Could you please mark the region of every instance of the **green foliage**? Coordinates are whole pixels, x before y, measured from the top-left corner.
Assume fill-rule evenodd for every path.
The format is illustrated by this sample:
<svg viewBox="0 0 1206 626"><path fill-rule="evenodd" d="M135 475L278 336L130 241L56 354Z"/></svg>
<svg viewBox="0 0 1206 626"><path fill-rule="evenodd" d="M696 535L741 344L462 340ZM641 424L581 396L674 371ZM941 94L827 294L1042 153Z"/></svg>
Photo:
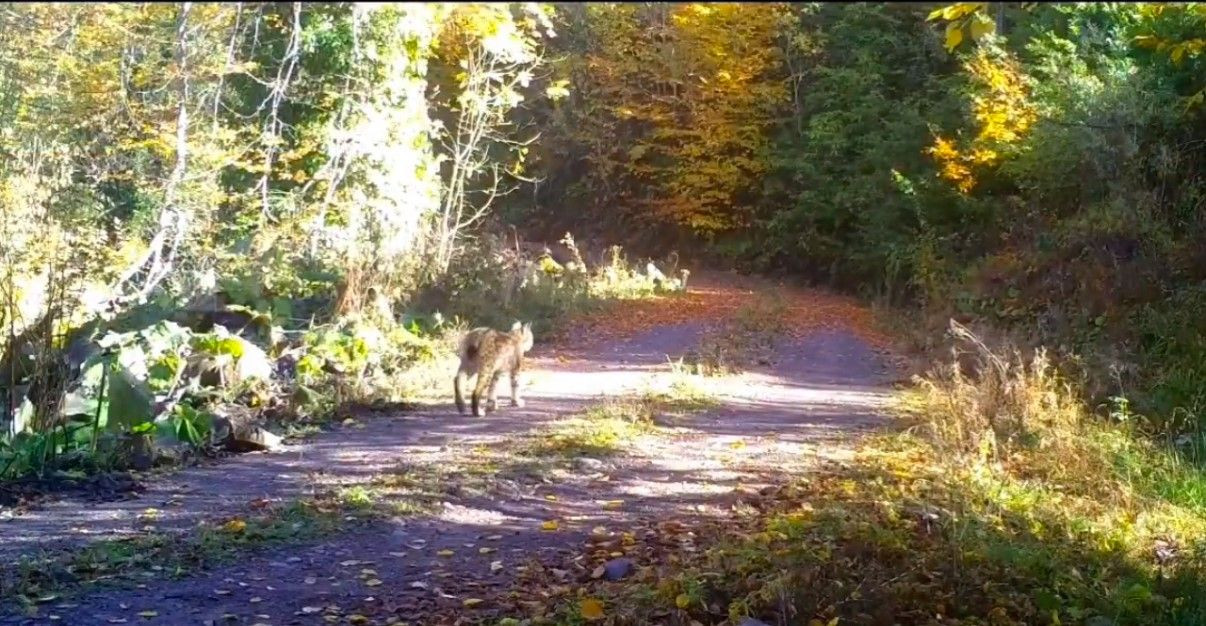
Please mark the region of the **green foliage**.
<svg viewBox="0 0 1206 626"><path fill-rule="evenodd" d="M683 291L683 277L666 276L647 264L643 271L629 262L618 245L612 248L605 263L590 268L574 243L573 237L567 233L563 239L573 258L563 266L544 253L535 259L522 256L494 241L482 241L478 254L459 263L437 288L419 296L415 305L426 308L433 299L448 318L463 320L472 326L483 325L506 328L516 319L531 320L537 333L549 332L574 315L597 310L611 302L673 294Z"/></svg>
<svg viewBox="0 0 1206 626"><path fill-rule="evenodd" d="M932 228L943 234L963 231L962 239L975 236L967 227L976 217L931 187L926 175L932 171L922 157L923 146L929 141L929 127L946 122L958 110L948 80L949 62L934 44L917 9L900 6L826 5L800 17L800 35L793 39L794 53L805 68L798 109L803 114L781 129L773 151L776 175L766 182L768 212L763 225L766 243L752 259L763 268L780 264L837 281L856 281L875 286L906 281L920 253L916 242ZM913 186L910 194L902 193L897 182L903 178Z"/></svg>
<svg viewBox="0 0 1206 626"><path fill-rule="evenodd" d="M371 331L343 326L373 299L401 300L435 279L463 254L468 230L447 231L450 204L476 221L489 214L501 173L521 174L499 146L524 152L511 114L548 87L563 95L566 85L533 75L541 64L541 39L553 34L546 6L533 3L379 5L173 3L142 6L22 5L0 15L0 30L10 33L0 44L0 240L3 390L15 412L0 418L5 447L37 448L0 457L12 469L77 451L76 437L96 454L100 432L145 437L157 422L163 434L197 444L206 439L205 405L226 402L259 403L279 390L291 395L294 381L277 379L274 360L291 346L285 331L314 329L300 366L306 385L323 387L333 377L392 375L412 362L434 359L433 340L380 322ZM65 355L64 337L96 351L83 329L113 331L99 346L114 353L103 385L99 355ZM490 132L466 161L459 141L465 129ZM60 428L59 404L85 427ZM440 169L450 158L470 174L461 178ZM441 70L463 62L468 70L452 76ZM486 128L460 123L488 117ZM246 327L216 323L234 317ZM181 407L196 400L197 416Z"/></svg>

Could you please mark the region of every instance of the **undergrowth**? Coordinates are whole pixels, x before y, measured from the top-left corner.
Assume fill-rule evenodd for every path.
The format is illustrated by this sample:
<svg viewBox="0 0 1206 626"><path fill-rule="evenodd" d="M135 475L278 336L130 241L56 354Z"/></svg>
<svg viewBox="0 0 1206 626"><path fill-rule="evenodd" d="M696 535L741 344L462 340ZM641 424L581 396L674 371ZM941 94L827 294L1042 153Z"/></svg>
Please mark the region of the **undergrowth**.
<svg viewBox="0 0 1206 626"><path fill-rule="evenodd" d="M878 435L863 444L850 464L832 464L765 497L760 506L696 528L696 543L711 548L668 558L630 584L594 582L586 593L606 599L610 623L646 624L655 615L669 615L675 623L738 624L745 615L784 624L1086 624L1094 626L1153 624L1184 625L1206 623L1206 474L1173 450L1137 435L1127 403L1118 398L1105 416L1095 416L1039 350L1025 359L1019 351L993 351L976 336L955 325L955 336L971 351L932 371L901 397L900 413L910 427L901 433ZM571 603L567 616L580 610Z"/></svg>

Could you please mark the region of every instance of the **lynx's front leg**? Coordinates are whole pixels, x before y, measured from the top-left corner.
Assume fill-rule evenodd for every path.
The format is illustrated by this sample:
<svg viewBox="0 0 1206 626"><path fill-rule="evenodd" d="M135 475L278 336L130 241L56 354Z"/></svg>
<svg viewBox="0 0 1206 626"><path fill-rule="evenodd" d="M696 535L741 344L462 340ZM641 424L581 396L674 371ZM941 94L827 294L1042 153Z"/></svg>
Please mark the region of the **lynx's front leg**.
<svg viewBox="0 0 1206 626"><path fill-rule="evenodd" d="M524 408L525 402L521 396L521 370L517 368L510 372L511 395L512 405L518 408Z"/></svg>

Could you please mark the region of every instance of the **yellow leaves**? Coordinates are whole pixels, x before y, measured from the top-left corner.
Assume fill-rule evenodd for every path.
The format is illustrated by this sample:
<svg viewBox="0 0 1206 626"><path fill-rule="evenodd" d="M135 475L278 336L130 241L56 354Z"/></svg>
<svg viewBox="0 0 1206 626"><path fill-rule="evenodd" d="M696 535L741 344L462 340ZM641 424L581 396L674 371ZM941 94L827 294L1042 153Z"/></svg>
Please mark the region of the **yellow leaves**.
<svg viewBox="0 0 1206 626"><path fill-rule="evenodd" d="M462 604L464 608L474 608L479 606L483 604L484 600L476 598L468 598L463 600Z"/></svg>
<svg viewBox="0 0 1206 626"><path fill-rule="evenodd" d="M1178 44L1171 49L1169 56L1173 63L1177 65L1180 65L1184 58L1186 49L1184 44Z"/></svg>
<svg viewBox="0 0 1206 626"><path fill-rule="evenodd" d="M569 95L569 81L565 79L561 79L552 82L546 89L546 97L555 102Z"/></svg>
<svg viewBox="0 0 1206 626"><path fill-rule="evenodd" d="M589 621L601 620L605 615L603 603L599 600L594 598L583 598L579 603L579 612L582 618Z"/></svg>
<svg viewBox="0 0 1206 626"><path fill-rule="evenodd" d="M948 51L953 50L962 42L963 36L961 27L957 23L953 22L947 25L946 34L945 45Z"/></svg>
<svg viewBox="0 0 1206 626"><path fill-rule="evenodd" d="M953 159L958 157L958 153L951 141L942 137L936 137L934 146L928 149L928 152L936 158L944 161Z"/></svg>
<svg viewBox="0 0 1206 626"><path fill-rule="evenodd" d="M559 523L555 520L549 520L541 523L541 529L544 531L557 531L559 528Z"/></svg>
<svg viewBox="0 0 1206 626"><path fill-rule="evenodd" d="M542 272L549 275L558 275L563 272L564 268L551 257L546 255L541 257L539 261L539 267Z"/></svg>
<svg viewBox="0 0 1206 626"><path fill-rule="evenodd" d="M932 11L927 17L927 21L933 21L939 18L946 20L955 20L978 11L985 7L987 3L955 3Z"/></svg>
<svg viewBox="0 0 1206 626"><path fill-rule="evenodd" d="M996 22L983 13L983 9L987 8L987 3L956 3L933 10L927 17L927 21L944 20L948 22L945 33L945 45L948 51L953 51L965 40L964 31L966 29L971 40L976 41L989 34L995 32Z"/></svg>
<svg viewBox="0 0 1206 626"><path fill-rule="evenodd" d="M989 34L993 33L996 29L996 22L982 13L977 13L971 18L969 29L972 40L975 41Z"/></svg>
<svg viewBox="0 0 1206 626"><path fill-rule="evenodd" d="M233 534L239 534L245 532L247 525L243 519L238 518L234 518L225 523L222 527L223 531Z"/></svg>
<svg viewBox="0 0 1206 626"><path fill-rule="evenodd" d="M1188 55L1190 57L1195 57L1203 52L1206 48L1206 39L1196 38L1170 44L1162 41L1158 48L1167 48L1170 60L1176 65L1180 65Z"/></svg>
<svg viewBox="0 0 1206 626"><path fill-rule="evenodd" d="M993 150L985 148L974 148L970 156L971 161L978 165L990 165L996 163L999 158L999 154Z"/></svg>
<svg viewBox="0 0 1206 626"><path fill-rule="evenodd" d="M678 594L675 599L675 605L680 609L686 609L690 606L691 602L690 597L686 594Z"/></svg>
<svg viewBox="0 0 1206 626"><path fill-rule="evenodd" d="M982 127L977 140L983 142L1000 142L1009 143L1017 140L1028 130L1036 118L1034 107L1029 101L1029 90L1018 64L1011 59L994 62L982 51L965 66L974 79L987 87L987 95L976 99L973 107L976 119L981 122Z"/></svg>
<svg viewBox="0 0 1206 626"><path fill-rule="evenodd" d="M993 60L981 49L965 66L973 81L981 86L984 92L973 100L973 116L981 127L966 151L962 151L949 139L936 137L933 145L925 151L939 164L939 176L954 185L962 194L970 193L976 185L974 169L995 166L1002 159L1000 147L1019 141L1027 132L1038 116L1029 98L1029 89L1024 75L1013 59Z"/></svg>
<svg viewBox="0 0 1206 626"><path fill-rule="evenodd" d="M450 557L455 554L453 550L448 549L444 549L435 553L439 556L444 557Z"/></svg>

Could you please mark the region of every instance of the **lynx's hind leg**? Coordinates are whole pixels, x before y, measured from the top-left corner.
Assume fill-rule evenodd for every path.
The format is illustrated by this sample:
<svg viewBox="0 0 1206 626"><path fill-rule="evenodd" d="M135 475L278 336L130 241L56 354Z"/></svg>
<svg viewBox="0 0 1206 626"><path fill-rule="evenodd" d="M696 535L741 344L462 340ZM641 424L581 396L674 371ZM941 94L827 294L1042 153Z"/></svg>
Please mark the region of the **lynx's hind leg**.
<svg viewBox="0 0 1206 626"><path fill-rule="evenodd" d="M493 372L486 371L482 371L478 373L471 400L472 408L472 414L476 417L480 417L484 415L482 408L489 408L482 406L483 395L486 395L491 382L495 376Z"/></svg>
<svg viewBox="0 0 1206 626"><path fill-rule="evenodd" d="M454 378L454 393L455 401L459 414L465 414L465 404L463 391L464 386L468 383L469 373L462 365L458 370Z"/></svg>
<svg viewBox="0 0 1206 626"><path fill-rule="evenodd" d="M521 372L519 369L515 369L510 373L511 395L511 401L513 407L522 408L525 406L525 402L521 396Z"/></svg>
<svg viewBox="0 0 1206 626"><path fill-rule="evenodd" d="M486 408L487 412L496 411L497 409L497 386L502 374L502 371L496 371L491 378L488 388Z"/></svg>

